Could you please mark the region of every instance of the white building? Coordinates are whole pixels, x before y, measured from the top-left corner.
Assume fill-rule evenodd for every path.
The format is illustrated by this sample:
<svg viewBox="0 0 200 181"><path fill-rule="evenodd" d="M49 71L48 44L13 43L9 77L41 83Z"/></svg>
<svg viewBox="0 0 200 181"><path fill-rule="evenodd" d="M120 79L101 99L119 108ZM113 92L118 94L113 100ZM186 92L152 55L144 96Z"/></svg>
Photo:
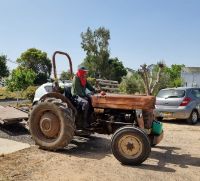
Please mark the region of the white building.
<svg viewBox="0 0 200 181"><path fill-rule="evenodd" d="M183 81L183 86L188 87L200 87L200 67L183 67L181 73L181 77Z"/></svg>

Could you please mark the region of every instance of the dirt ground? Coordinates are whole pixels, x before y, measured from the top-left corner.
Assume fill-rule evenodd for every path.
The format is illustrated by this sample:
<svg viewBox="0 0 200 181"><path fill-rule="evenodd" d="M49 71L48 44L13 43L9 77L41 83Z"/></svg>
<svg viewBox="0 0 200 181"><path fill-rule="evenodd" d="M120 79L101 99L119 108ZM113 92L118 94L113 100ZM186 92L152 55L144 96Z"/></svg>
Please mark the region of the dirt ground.
<svg viewBox="0 0 200 181"><path fill-rule="evenodd" d="M68 147L58 152L50 152L39 149L36 146L7 155L0 157L0 180L15 180L19 181L24 180L78 180L85 181L89 180L100 181L104 180L109 181L114 181L147 180L179 180L200 181L200 123L193 126L177 121L175 123L171 121L164 123L165 136L163 140L160 144L153 148L150 156L141 166L125 166L119 163L112 155L110 149L110 136L93 135L90 139L86 138L76 137Z"/></svg>

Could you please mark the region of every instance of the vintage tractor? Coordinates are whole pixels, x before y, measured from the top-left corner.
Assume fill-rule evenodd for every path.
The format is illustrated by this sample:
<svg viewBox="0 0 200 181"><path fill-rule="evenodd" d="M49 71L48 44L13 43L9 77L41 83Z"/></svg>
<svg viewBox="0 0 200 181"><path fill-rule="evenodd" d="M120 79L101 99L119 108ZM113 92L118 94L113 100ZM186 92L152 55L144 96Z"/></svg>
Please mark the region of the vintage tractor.
<svg viewBox="0 0 200 181"><path fill-rule="evenodd" d="M151 146L159 143L163 136L163 132L155 133L152 132L153 114L152 110L154 109L155 98L152 96L140 96L117 94L108 93L104 94L99 93L97 94L91 95L91 113L88 118L91 128L90 133L113 134L111 141L111 150L114 155L121 163L125 164L138 165L147 159L151 151ZM81 124L82 112L77 104L75 99L71 94L70 87L65 87L64 92L60 93L59 83L57 77L55 59L56 54L61 54L66 56L69 61L71 74L72 72L72 64L70 56L66 53L57 51L53 54L52 62L55 81L53 85L53 92L48 93L41 98L37 105L35 105L30 113L29 124L31 135L37 145L41 148L47 150L52 150L54 151L58 149L63 148L69 144L79 129Z"/></svg>

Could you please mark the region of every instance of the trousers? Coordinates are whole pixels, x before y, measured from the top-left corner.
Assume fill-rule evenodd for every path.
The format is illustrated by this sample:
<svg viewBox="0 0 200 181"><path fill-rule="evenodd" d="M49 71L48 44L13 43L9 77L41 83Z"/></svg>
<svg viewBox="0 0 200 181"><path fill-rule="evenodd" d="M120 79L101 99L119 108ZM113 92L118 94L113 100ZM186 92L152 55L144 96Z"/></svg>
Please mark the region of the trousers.
<svg viewBox="0 0 200 181"><path fill-rule="evenodd" d="M89 111L90 105L87 97L82 97L78 96L77 99L78 104L80 105L83 112L83 117L84 121L83 119L84 125L84 127L88 127L89 126L88 121Z"/></svg>

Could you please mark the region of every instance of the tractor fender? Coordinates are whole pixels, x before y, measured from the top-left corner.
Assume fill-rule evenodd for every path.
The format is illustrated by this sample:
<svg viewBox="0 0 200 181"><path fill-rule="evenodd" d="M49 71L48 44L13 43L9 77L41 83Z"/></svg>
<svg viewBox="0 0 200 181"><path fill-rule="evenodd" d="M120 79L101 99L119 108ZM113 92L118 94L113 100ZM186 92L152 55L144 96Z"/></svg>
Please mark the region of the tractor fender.
<svg viewBox="0 0 200 181"><path fill-rule="evenodd" d="M77 114L77 110L74 106L69 99L60 93L54 92L50 92L52 93L48 93L42 96L39 101L43 102L46 98L51 98L52 97L53 98L60 99L64 102L68 104L68 105L73 111L76 116Z"/></svg>

